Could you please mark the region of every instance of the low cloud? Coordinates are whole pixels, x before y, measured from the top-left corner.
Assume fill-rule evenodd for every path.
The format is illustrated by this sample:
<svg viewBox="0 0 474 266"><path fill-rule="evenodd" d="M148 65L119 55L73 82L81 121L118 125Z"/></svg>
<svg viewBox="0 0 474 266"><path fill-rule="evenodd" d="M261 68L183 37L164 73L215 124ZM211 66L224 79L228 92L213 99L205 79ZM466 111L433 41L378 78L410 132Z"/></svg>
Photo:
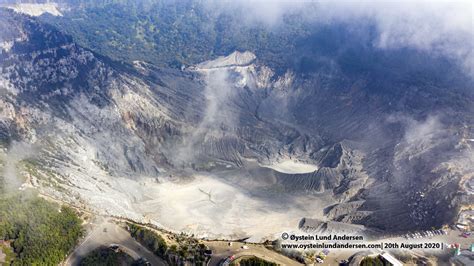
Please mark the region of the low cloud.
<svg viewBox="0 0 474 266"><path fill-rule="evenodd" d="M474 75L474 2L465 0L461 1L428 1L416 0L382 1L301 1L258 0L252 1L244 0L229 2L208 1L208 6L233 12L237 9L244 9L242 21L252 23L259 22L269 25L277 25L282 22L284 14L297 13L306 20L320 24L343 23L348 23L356 28L369 22L374 24L377 31L377 35L373 44L376 48L383 49L414 48L457 60L467 73Z"/></svg>
<svg viewBox="0 0 474 266"><path fill-rule="evenodd" d="M328 21L335 21L354 22L367 20L375 23L378 35L374 44L378 48L384 49L413 48L448 57L459 61L468 73L473 74L473 52L474 46L473 3L466 1L455 2L439 1L432 2L426 1L402 1L397 3L384 1L378 2L325 2L320 6Z"/></svg>
<svg viewBox="0 0 474 266"><path fill-rule="evenodd" d="M3 167L2 172L4 187L6 191L10 191L16 189L20 186L22 181L18 174L18 166L21 161L25 159L30 158L34 155L35 151L34 147L30 144L23 142L19 142L13 141L10 146L3 161Z"/></svg>

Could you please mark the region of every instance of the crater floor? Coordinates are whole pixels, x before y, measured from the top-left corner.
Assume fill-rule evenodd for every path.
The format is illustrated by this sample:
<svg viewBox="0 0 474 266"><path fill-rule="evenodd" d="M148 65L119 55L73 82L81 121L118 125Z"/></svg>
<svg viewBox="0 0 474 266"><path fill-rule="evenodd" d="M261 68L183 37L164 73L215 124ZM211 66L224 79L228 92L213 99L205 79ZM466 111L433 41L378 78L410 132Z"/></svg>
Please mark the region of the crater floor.
<svg viewBox="0 0 474 266"><path fill-rule="evenodd" d="M82 191L83 198L89 199L89 204L95 209L116 215L122 215L135 220L152 223L171 231L193 234L198 237L228 239L240 239L247 238L251 241L257 242L275 238L283 232L297 231L300 220L304 217L323 219L323 209L334 202L331 196L325 193L313 194L282 193L276 188L254 187L246 177L240 178L238 172L229 172L224 175L220 173L215 175L195 175L191 180L178 182L164 181L157 182L152 179L143 179L135 181L125 179L110 181L112 190L91 192Z"/></svg>

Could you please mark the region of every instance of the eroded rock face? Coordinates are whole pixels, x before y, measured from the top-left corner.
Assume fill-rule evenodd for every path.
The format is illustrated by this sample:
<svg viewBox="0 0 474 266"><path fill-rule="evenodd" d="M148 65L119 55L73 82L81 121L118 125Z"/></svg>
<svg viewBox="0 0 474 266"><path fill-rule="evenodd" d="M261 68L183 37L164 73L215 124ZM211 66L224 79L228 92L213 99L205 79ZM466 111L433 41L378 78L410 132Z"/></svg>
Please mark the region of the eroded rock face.
<svg viewBox="0 0 474 266"><path fill-rule="evenodd" d="M14 141L31 142L38 150L34 157L34 185L44 192L75 202L85 202L101 211L146 221L149 206L158 210L153 189L143 186L158 186L164 182L188 182L196 173L212 175L242 192L245 200L249 194L263 204L254 206L277 206L282 195L291 202L295 200L295 215L317 211L299 206L311 197L325 196L324 205L318 207L325 217L314 217L333 220L335 228L339 223L355 223L384 230L397 231L436 226L451 220L456 214L456 209L463 201L457 192L471 173L464 163L458 163L472 149L471 142L465 142L472 129L460 125L473 123L472 91L460 90L461 98L452 92L424 87L423 82L417 89L375 93L364 87L365 77L350 77L338 72L300 76L289 70L279 76L250 52L237 52L181 71L158 68L145 62L136 62L131 66L112 61L74 44L70 37L31 18L0 9L0 43L9 44L0 46L0 141L7 146ZM295 174L284 173L261 167L289 158L316 165L315 172ZM419 106L412 107L415 97ZM298 197L306 197L304 201L297 202Z"/></svg>

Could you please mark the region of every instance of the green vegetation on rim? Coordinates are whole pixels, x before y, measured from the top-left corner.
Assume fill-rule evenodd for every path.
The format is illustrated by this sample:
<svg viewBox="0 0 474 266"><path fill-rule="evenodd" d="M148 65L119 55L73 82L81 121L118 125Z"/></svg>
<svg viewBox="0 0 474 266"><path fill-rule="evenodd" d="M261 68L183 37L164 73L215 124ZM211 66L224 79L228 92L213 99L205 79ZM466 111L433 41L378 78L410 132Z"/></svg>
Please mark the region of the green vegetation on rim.
<svg viewBox="0 0 474 266"><path fill-rule="evenodd" d="M0 239L9 241L13 249L15 257L11 265L56 265L66 258L68 253L73 249L82 233L81 221L73 210L67 207L63 207L40 198L35 195L25 192L25 194L8 194L0 197Z"/></svg>
<svg viewBox="0 0 474 266"><path fill-rule="evenodd" d="M181 265L188 262L194 265L205 265L209 258L205 253L207 247L194 238L182 234L173 235L173 239L176 244L168 245L164 238L151 230L135 224L127 223L128 230L133 238L135 239L155 254L165 260L171 265Z"/></svg>
<svg viewBox="0 0 474 266"><path fill-rule="evenodd" d="M162 237L150 230L133 224L128 223L128 227L129 231L133 238L137 240L142 244L151 250L153 253L162 258L165 258L165 255L168 249L168 247L165 241Z"/></svg>
<svg viewBox="0 0 474 266"><path fill-rule="evenodd" d="M239 50L248 50L253 52L268 65L276 69L280 67L285 68L288 63L292 64L301 57L295 49L296 40L308 37L310 25L302 26L303 22L298 16L289 16L284 18L290 22L281 24L282 29L272 29L261 23L247 23L242 21L245 10L234 10L233 13L210 9L196 1L178 1L173 3L157 2L145 7L141 3L131 2L122 3L118 2L109 4L91 5L86 8L77 8L65 13L64 17L57 17L46 15L41 18L74 37L76 42L99 53L117 60L129 62L139 60L150 62L157 65L174 67L178 68L182 65L191 65Z"/></svg>
<svg viewBox="0 0 474 266"><path fill-rule="evenodd" d="M246 258L242 259L235 263L233 261L232 265L249 266L277 266L277 264L273 262L271 262L261 259L257 257L249 257L251 258Z"/></svg>
<svg viewBox="0 0 474 266"><path fill-rule="evenodd" d="M137 261L136 261L129 255L124 252L120 251L115 251L109 248L101 247L91 252L85 257L81 260L80 265L83 266L102 266L133 265L133 266L138 265L144 265L146 264L141 264Z"/></svg>
<svg viewBox="0 0 474 266"><path fill-rule="evenodd" d="M360 264L362 266L383 266L388 265L378 257L367 257L363 259Z"/></svg>

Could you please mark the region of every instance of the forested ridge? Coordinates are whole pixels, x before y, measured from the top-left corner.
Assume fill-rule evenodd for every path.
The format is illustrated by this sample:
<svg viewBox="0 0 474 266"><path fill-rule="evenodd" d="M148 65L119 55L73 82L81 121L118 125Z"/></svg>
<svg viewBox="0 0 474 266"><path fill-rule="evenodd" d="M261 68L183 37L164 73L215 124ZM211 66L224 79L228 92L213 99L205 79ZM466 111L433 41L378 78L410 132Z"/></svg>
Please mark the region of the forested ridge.
<svg viewBox="0 0 474 266"><path fill-rule="evenodd" d="M262 23L254 23L242 21L246 10L238 9L231 11L224 9L210 9L204 4L198 1L152 1L146 2L112 1L105 3L74 5L82 8L75 8L66 13L64 17L56 17L49 15L44 15L43 20L54 25L59 29L73 36L76 42L97 52L117 60L129 62L136 60L141 60L168 67L180 67L184 65L191 65L239 50L243 51L248 50L256 53L258 58L277 70L283 70L289 66L298 69L317 65L308 58L302 58L297 51L301 48L306 49L303 45L310 36L310 30L313 26L304 22L296 15L285 16L284 20L275 27L270 27Z"/></svg>
<svg viewBox="0 0 474 266"><path fill-rule="evenodd" d="M179 68L192 65L237 51L251 51L256 55L259 62L271 68L278 74L282 74L289 70L298 75L310 75L314 73L331 76L338 72L349 78L367 76L367 87L375 90L384 87L390 92L393 79L406 83L407 76L415 84L426 81L426 76L414 77L409 73L426 71L430 80L441 75L448 77L454 74L456 67L449 61L440 59L412 49L381 50L374 47L377 37L377 30L372 21L354 25L346 23L330 24L304 19L304 15L297 12L288 12L272 24L247 18L248 10L230 5L211 8L202 1L189 0L181 1L91 1L68 1L71 8L64 10L64 16L43 15L41 19L73 37L75 42L98 53L119 61L131 63L136 60L148 62L161 67ZM306 13L316 12L311 4L304 9Z"/></svg>
<svg viewBox="0 0 474 266"><path fill-rule="evenodd" d="M30 193L17 193L0 196L0 240L4 240L12 246L15 256L11 265L56 265L66 258L69 252L73 249L82 233L81 221L73 209L53 203L49 202Z"/></svg>

